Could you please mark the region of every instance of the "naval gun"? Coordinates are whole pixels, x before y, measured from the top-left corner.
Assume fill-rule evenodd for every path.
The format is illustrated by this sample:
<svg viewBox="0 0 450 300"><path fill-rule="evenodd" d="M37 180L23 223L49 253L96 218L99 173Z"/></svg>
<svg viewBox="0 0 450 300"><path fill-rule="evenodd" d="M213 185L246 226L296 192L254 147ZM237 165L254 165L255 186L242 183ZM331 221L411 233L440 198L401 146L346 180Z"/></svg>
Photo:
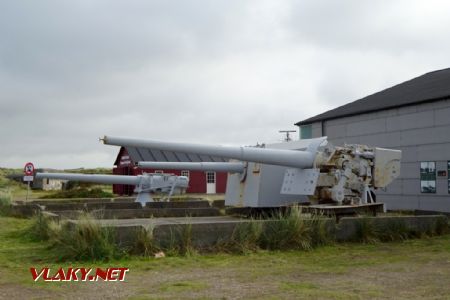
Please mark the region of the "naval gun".
<svg viewBox="0 0 450 300"><path fill-rule="evenodd" d="M168 201L175 191L185 190L188 186L190 180L185 176L179 176L168 174L154 174L144 173L141 175L134 176L118 175L99 175L67 173L37 173L35 177L37 178L60 179L58 180L77 181L104 184L117 184L134 185L137 195L136 202L140 202L143 207L146 202L152 202L151 193L157 192L168 193Z"/></svg>
<svg viewBox="0 0 450 300"><path fill-rule="evenodd" d="M190 154L207 155L229 159L229 163L197 162L137 162L138 166L147 168L214 171L224 171L228 173L225 201L225 205L252 207L274 207L304 202L323 203L332 203L336 205L362 205L376 202L374 190L380 188L384 188L400 175L400 167L401 151L361 145L345 145L341 147L334 146L327 142L327 137L293 141L256 147L223 146L173 142L166 142L142 139L106 136L101 139L105 145L145 148L153 150L170 151Z"/></svg>

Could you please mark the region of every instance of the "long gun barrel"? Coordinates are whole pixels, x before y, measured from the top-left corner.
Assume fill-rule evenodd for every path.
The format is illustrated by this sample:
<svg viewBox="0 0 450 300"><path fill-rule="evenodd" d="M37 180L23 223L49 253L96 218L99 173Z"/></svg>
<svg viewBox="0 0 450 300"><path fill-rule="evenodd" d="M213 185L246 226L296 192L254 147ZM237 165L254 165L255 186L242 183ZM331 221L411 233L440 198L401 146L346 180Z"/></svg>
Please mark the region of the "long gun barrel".
<svg viewBox="0 0 450 300"><path fill-rule="evenodd" d="M174 170L208 171L240 173L244 172L245 166L243 163L239 162L217 163L219 162L138 162L136 166L143 168Z"/></svg>
<svg viewBox="0 0 450 300"><path fill-rule="evenodd" d="M160 191L163 192L168 192L168 198L169 200L176 189L185 189L188 187L189 181L188 177L182 176L177 176L169 174L149 174L145 173L137 176L111 175L95 175L85 174L63 173L37 173L35 177L39 179L43 178L85 182L105 184L113 184L136 185L135 190L138 194L136 201L141 203L144 206L146 202L153 201L150 195L150 192Z"/></svg>
<svg viewBox="0 0 450 300"><path fill-rule="evenodd" d="M42 178L55 179L73 181L77 181L94 183L105 184L117 184L134 185L138 185L140 181L138 176L111 175L92 175L88 174L60 173L37 173L35 177L39 179Z"/></svg>
<svg viewBox="0 0 450 300"><path fill-rule="evenodd" d="M104 136L102 140L104 144L109 145L136 147L158 150L179 152L193 154L208 155L253 162L267 164L300 168L312 168L316 153L308 151L302 151L251 147L203 145L188 143L166 142L143 139Z"/></svg>

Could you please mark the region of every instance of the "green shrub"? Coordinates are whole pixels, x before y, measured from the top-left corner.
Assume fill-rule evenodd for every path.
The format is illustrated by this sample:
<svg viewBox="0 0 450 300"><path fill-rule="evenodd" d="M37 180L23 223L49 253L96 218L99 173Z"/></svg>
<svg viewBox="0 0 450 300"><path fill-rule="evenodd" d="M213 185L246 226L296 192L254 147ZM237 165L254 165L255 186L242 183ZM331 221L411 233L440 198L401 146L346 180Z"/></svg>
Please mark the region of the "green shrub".
<svg viewBox="0 0 450 300"><path fill-rule="evenodd" d="M192 225L193 224L189 223L185 225L183 225L181 230L180 245L180 254L186 256L191 256L196 254L197 252L192 242Z"/></svg>
<svg viewBox="0 0 450 300"><path fill-rule="evenodd" d="M359 219L358 219L355 224L356 228L354 240L357 242L366 243L375 243L379 241L379 232L377 227L373 221L373 219L367 217L363 217Z"/></svg>
<svg viewBox="0 0 450 300"><path fill-rule="evenodd" d="M242 222L237 224L234 229L229 241L221 242L219 247L221 251L229 252L233 252L237 253L246 254L257 251L259 249L259 245L261 241L261 237L263 229L263 223L260 221L251 219L247 222Z"/></svg>
<svg viewBox="0 0 450 300"><path fill-rule="evenodd" d="M386 221L380 225L377 231L377 233L379 240L384 242L393 241L402 241L411 238L411 231L405 222L402 218L398 218L394 219L383 220Z"/></svg>
<svg viewBox="0 0 450 300"><path fill-rule="evenodd" d="M51 243L51 248L55 250L61 260L107 260L118 257L124 254L116 247L114 239L114 232L112 228L101 227L99 223L94 220L91 216L85 215L75 223L71 223L65 222L60 225L50 229L49 239Z"/></svg>
<svg viewBox="0 0 450 300"><path fill-rule="evenodd" d="M300 208L295 206L285 213L280 212L275 214L264 224L261 239L261 246L270 250L281 249L296 249L309 250L313 248L312 229L311 222L307 222L304 217Z"/></svg>
<svg viewBox="0 0 450 300"><path fill-rule="evenodd" d="M437 235L443 235L449 233L450 229L449 223L449 219L441 218L440 218L435 222L434 227L434 234Z"/></svg>
<svg viewBox="0 0 450 300"><path fill-rule="evenodd" d="M81 188L69 190L59 191L58 192L42 196L41 199L47 199L70 198L109 198L113 197L113 194L108 192L103 191L102 189L97 187L98 188L90 188L92 189L85 188Z"/></svg>
<svg viewBox="0 0 450 300"><path fill-rule="evenodd" d="M5 178L2 176L0 176L0 188L2 189L6 188L10 186L10 181L6 178Z"/></svg>
<svg viewBox="0 0 450 300"><path fill-rule="evenodd" d="M0 192L0 215L5 216L9 215L11 211L11 200L12 198L11 193L4 192Z"/></svg>
<svg viewBox="0 0 450 300"><path fill-rule="evenodd" d="M141 255L147 257L153 256L156 252L160 251L160 247L157 244L153 237L153 226L146 228L140 228L136 230L133 244L131 248L128 252L134 255Z"/></svg>
<svg viewBox="0 0 450 300"><path fill-rule="evenodd" d="M29 237L33 240L38 241L45 241L49 239L50 235L50 220L44 216L41 212L39 212L32 218L32 222L30 226L27 230L27 233Z"/></svg>
<svg viewBox="0 0 450 300"><path fill-rule="evenodd" d="M312 243L314 247L332 244L335 242L334 236L334 232L336 228L335 221L329 222L331 220L321 215L313 215L310 222L311 229Z"/></svg>

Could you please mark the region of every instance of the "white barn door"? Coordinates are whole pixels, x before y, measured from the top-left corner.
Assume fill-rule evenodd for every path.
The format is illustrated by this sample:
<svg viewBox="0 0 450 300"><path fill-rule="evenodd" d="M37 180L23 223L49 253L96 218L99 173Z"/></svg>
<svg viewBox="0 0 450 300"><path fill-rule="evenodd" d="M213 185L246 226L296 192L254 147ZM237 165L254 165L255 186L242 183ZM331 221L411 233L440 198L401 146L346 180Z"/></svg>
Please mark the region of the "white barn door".
<svg viewBox="0 0 450 300"><path fill-rule="evenodd" d="M209 194L215 194L216 192L216 173L214 172L206 172L206 193Z"/></svg>

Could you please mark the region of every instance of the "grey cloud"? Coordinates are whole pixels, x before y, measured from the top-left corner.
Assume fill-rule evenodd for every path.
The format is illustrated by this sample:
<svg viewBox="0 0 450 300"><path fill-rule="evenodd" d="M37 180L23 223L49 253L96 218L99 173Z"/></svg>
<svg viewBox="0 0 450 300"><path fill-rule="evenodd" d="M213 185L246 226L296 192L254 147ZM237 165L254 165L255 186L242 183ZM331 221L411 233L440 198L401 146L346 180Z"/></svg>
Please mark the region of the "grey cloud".
<svg viewBox="0 0 450 300"><path fill-rule="evenodd" d="M446 32L441 19L428 27L440 30L431 34L422 29L411 33L393 17L399 6L386 1L377 2L351 1L285 1L258 0L244 1L58 1L0 1L0 137L3 142L0 148L0 166L21 166L22 162L30 160L47 167L111 166L118 148L102 146L96 139L103 134L208 143L247 144L280 140L278 130L293 128L293 123L425 72L447 66L450 46L444 42L440 47L418 47L406 52L399 49L425 42ZM409 20L417 14L417 2L413 2L402 20ZM409 44L398 38L406 35L412 40ZM410 25L418 29L420 22Z"/></svg>

